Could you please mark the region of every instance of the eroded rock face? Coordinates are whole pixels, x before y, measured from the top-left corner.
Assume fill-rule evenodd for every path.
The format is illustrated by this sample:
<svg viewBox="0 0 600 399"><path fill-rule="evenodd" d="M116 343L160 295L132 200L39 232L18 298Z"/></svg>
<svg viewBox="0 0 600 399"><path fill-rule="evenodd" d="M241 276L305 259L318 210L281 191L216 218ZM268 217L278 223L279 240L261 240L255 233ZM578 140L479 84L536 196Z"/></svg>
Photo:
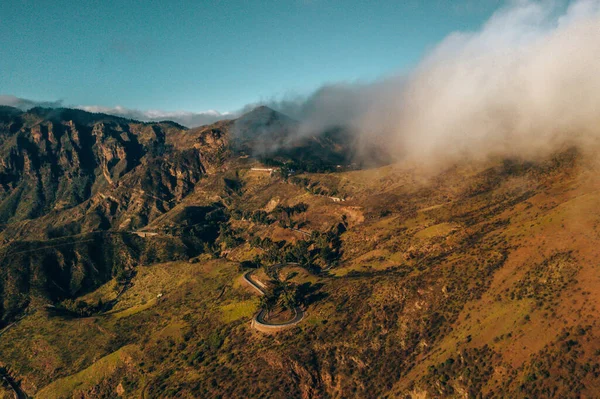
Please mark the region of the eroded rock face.
<svg viewBox="0 0 600 399"><path fill-rule="evenodd" d="M143 204L152 207L155 201L179 200L186 195L206 172L213 146L221 147L223 143L211 141L195 147L176 146L167 143L169 134L175 137L185 135L185 128L166 123L146 124L108 116L91 114L80 111L35 109L25 113L4 115L4 123L0 124L0 223L10 223L42 216L53 210L72 208L94 198L98 194L110 194L116 198L117 208L107 213L118 213L129 208L128 199L112 192L126 182L130 190L143 192L146 196Z"/></svg>
<svg viewBox="0 0 600 399"><path fill-rule="evenodd" d="M74 110L33 109L27 112L0 108L0 324L5 323L27 307L32 297L42 297L51 302L79 295L112 278L118 271L131 268L140 263L186 257L190 249L178 237L168 236L158 244L141 241L133 233L173 208L194 190L195 185L214 167L211 162L214 152L222 152L226 143L222 140L186 145L185 141L187 129L172 123L143 123L110 116Z"/></svg>

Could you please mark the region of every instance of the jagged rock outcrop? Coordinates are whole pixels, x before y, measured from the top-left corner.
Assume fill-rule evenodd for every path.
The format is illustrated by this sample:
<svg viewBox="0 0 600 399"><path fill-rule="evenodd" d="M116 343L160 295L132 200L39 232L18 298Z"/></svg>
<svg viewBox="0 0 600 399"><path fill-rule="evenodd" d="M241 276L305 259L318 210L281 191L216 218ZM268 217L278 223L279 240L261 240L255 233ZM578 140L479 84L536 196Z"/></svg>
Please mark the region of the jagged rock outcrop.
<svg viewBox="0 0 600 399"><path fill-rule="evenodd" d="M144 193L142 204L138 204L138 208L151 207L157 201L179 200L189 193L193 187L206 172L210 157L203 155L201 148L188 147L178 148L168 142L167 136L185 136L186 129L171 123L142 123L104 115L72 110L57 110L33 109L26 113L18 113L11 110L2 112L2 123L0 127L0 223L12 223L43 216L50 212L72 208L92 199L98 194L111 195L116 198L117 207L103 216L113 220L113 214L128 210L128 199L116 189L125 185L130 198L135 191ZM90 206L92 212L107 213L100 207ZM211 153L211 143L206 143L207 155ZM142 219L147 219L149 215L143 215Z"/></svg>

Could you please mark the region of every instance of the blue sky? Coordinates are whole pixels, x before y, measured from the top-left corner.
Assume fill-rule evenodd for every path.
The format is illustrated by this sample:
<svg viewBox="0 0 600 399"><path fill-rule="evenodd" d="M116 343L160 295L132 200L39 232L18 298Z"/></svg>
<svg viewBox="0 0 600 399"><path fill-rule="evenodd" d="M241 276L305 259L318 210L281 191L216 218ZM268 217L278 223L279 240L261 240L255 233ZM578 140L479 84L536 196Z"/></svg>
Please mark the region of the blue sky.
<svg viewBox="0 0 600 399"><path fill-rule="evenodd" d="M263 0L259 1L209 0L197 1L69 0L6 0L0 2L0 93L35 100L61 100L67 105L122 106L137 109L200 111L214 108L220 112L239 109L246 104L292 94L306 95L326 82L369 80L408 69L429 49L451 32L475 30L504 2L497 0L406 0Z"/></svg>

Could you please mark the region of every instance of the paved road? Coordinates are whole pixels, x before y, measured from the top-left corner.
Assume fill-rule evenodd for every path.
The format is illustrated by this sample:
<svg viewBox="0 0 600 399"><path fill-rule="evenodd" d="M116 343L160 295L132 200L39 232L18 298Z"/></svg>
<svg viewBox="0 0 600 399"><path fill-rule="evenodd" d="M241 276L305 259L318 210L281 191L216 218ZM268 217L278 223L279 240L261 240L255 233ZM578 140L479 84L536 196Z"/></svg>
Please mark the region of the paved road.
<svg viewBox="0 0 600 399"><path fill-rule="evenodd" d="M295 228L289 228L293 231L299 232L300 233L306 236L310 237L311 235L311 233L310 232Z"/></svg>
<svg viewBox="0 0 600 399"><path fill-rule="evenodd" d="M302 309L297 306L294 311L295 315L293 319L282 323L274 323L266 321L265 318L267 316L267 312L265 309L261 309L259 313L255 317L255 322L267 326L274 326L278 327L287 326L292 326L299 323L304 317L304 313Z"/></svg>
<svg viewBox="0 0 600 399"><path fill-rule="evenodd" d="M27 312L16 319L15 320L15 321L5 327L4 329L0 330L0 337L10 329L15 326L22 320L27 316Z"/></svg>
<svg viewBox="0 0 600 399"><path fill-rule="evenodd" d="M261 309L254 317L253 324L256 327L262 327L263 329L274 330L290 327L295 325L302 321L305 315L304 311L299 307L294 308L294 318L288 321L281 323L273 323L265 320L267 313L265 309ZM256 291L261 295L265 294L264 290L257 282L252 279L253 269L243 274L243 279ZM274 265L278 268L288 265L298 265L295 263L289 263L285 264Z"/></svg>
<svg viewBox="0 0 600 399"><path fill-rule="evenodd" d="M0 371L0 379L4 380L7 384L10 389L12 389L14 399L27 399L28 397L21 389L18 383L14 381L10 375L6 370L7 369L2 368Z"/></svg>

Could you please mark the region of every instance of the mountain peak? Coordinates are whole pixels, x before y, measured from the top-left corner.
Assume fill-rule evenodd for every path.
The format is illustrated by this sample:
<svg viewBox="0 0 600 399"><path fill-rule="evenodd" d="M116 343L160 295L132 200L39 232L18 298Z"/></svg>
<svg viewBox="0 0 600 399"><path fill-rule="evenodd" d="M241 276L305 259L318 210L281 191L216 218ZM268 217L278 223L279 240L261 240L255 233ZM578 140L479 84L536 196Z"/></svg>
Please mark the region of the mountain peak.
<svg viewBox="0 0 600 399"><path fill-rule="evenodd" d="M295 123L297 122L290 117L267 106L262 105L255 108L249 112L246 113L237 119L237 123L247 124L245 123L256 124L269 124L278 121L285 123Z"/></svg>
<svg viewBox="0 0 600 399"><path fill-rule="evenodd" d="M269 107L265 105L261 105L261 106L256 107L250 112L276 112L276 111Z"/></svg>

